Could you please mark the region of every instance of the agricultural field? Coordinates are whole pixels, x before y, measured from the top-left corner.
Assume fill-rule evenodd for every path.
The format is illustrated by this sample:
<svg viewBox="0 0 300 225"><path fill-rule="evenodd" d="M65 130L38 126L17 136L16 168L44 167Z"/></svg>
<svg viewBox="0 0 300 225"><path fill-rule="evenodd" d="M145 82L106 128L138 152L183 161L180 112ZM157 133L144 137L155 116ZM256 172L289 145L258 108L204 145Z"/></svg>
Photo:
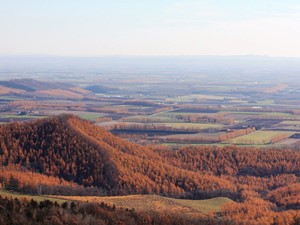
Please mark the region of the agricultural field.
<svg viewBox="0 0 300 225"><path fill-rule="evenodd" d="M300 133L300 121L295 121L291 120L293 121L283 121L275 126L274 125L274 129L281 130L299 131Z"/></svg>
<svg viewBox="0 0 300 225"><path fill-rule="evenodd" d="M107 116L106 115L105 113L99 113L80 111L55 111L50 113L52 114L51 115L69 114L73 114L77 116L78 116L83 119L88 120L95 122L97 121L97 119Z"/></svg>
<svg viewBox="0 0 300 225"><path fill-rule="evenodd" d="M223 126L222 124L206 123L163 123L163 125L176 129L185 129L198 130L209 129L213 129L222 128Z"/></svg>
<svg viewBox="0 0 300 225"><path fill-rule="evenodd" d="M276 143L277 146L299 146L300 144L300 140L298 139L292 138L288 138L281 141Z"/></svg>
<svg viewBox="0 0 300 225"><path fill-rule="evenodd" d="M295 132L300 129L295 125L290 125L296 121L297 116L290 113L282 112L271 112L247 111L228 111L222 108L216 109L179 108L150 115L141 116L123 117L120 121L123 127L117 127L115 122L111 128L112 132L121 136L140 143L145 143L140 141L142 139L156 144L161 143L172 145L181 144L209 144L225 145L229 144L244 145L273 145L293 134L288 132ZM255 127L258 133L243 135L231 138L231 140L221 141L221 136L229 132L242 130L250 127ZM296 143L296 141L290 141L289 143ZM284 121L289 121L285 124ZM173 130L173 133L168 132ZM289 120L293 119L293 122ZM190 133L185 132L190 131Z"/></svg>
<svg viewBox="0 0 300 225"><path fill-rule="evenodd" d="M283 139L287 139L287 138L295 133L291 132L273 131L272 131L257 131L246 135L235 138L232 139L224 142L226 144L248 145L262 145L273 144L272 138L273 139L279 136L283 136Z"/></svg>
<svg viewBox="0 0 300 225"><path fill-rule="evenodd" d="M202 144L225 145L229 144L240 145L260 145L269 146L281 143L288 143L299 144L295 138L285 142L282 138L292 133L300 132L300 99L297 93L298 87L291 83L284 89L279 89L274 92L265 90L272 90L280 85L276 81L269 83L243 82L230 79L225 82L207 81L197 81L193 75L189 75L183 80L178 75L150 75L144 80L134 74L124 74L121 80L119 75L111 74L108 78L105 74L101 79L93 80L93 75L89 76L91 80L74 79L65 77L61 78L57 77L54 82L23 79L0 82L3 91L0 95L0 122L5 123L13 121L20 121L33 120L59 114L66 113L74 114L80 117L105 128L119 136L144 145L160 144L177 145ZM250 128L257 132L245 132ZM6 91L13 88L14 92Z"/></svg>
<svg viewBox="0 0 300 225"><path fill-rule="evenodd" d="M14 114L9 115L5 114L7 115L0 115L0 119L13 120L19 120L28 119L26 120L32 119L30 120L34 119L38 119L45 118L45 116L41 115L12 115Z"/></svg>
<svg viewBox="0 0 300 225"><path fill-rule="evenodd" d="M120 120L123 122L128 122L145 123L170 123L175 122L173 123L179 122L181 121L175 118L170 117L159 114L160 115L146 116L137 116L125 117Z"/></svg>
<svg viewBox="0 0 300 225"><path fill-rule="evenodd" d="M175 98L167 98L166 101L169 102L191 102L195 101L212 100L216 100L221 101L225 99L227 97L215 95L188 95L186 96L179 96ZM235 99L231 97L227 99L233 100Z"/></svg>
<svg viewBox="0 0 300 225"><path fill-rule="evenodd" d="M291 120L293 121L283 121L278 125L283 125L296 126L300 126L300 121L295 121Z"/></svg>
<svg viewBox="0 0 300 225"><path fill-rule="evenodd" d="M200 131L204 129L215 129L223 127L223 125L222 124L218 124L200 123L163 123L165 122L159 123L154 123L150 122L149 125L145 129L153 127L153 131L156 127L165 127L166 129L177 130L187 130ZM128 127L133 126L137 126L137 127L141 126L142 127L146 125L143 123L131 123L123 122L125 123L121 123L125 128L123 129L131 129ZM161 128L162 130L165 128Z"/></svg>
<svg viewBox="0 0 300 225"><path fill-rule="evenodd" d="M164 143L179 143L196 144L215 143L219 142L219 137L224 134L226 133L224 132L216 132L212 133L205 133L185 134L177 134L161 136L158 137L159 140Z"/></svg>

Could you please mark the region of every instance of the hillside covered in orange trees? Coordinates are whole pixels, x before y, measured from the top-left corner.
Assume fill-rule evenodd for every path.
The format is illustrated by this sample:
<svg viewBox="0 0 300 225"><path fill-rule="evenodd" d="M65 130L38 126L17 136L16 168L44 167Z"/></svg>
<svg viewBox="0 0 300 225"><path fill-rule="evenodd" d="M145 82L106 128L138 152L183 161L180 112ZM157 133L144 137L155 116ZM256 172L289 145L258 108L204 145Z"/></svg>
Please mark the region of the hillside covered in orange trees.
<svg viewBox="0 0 300 225"><path fill-rule="evenodd" d="M87 195L87 193L98 195L157 194L173 197L196 199L203 199L220 196L232 198L236 203L229 203L223 211L226 220L242 221L241 218L248 218L251 222L255 217L262 225L264 221L280 221L281 217L289 218L293 221L299 220L300 196L300 151L285 149L267 149L207 146L197 147L189 147L176 151L160 148L153 148L141 146L119 138L105 130L88 122L71 115L62 115L32 122L14 123L1 126L0 153L0 180L3 187L12 190L33 193L76 195Z"/></svg>

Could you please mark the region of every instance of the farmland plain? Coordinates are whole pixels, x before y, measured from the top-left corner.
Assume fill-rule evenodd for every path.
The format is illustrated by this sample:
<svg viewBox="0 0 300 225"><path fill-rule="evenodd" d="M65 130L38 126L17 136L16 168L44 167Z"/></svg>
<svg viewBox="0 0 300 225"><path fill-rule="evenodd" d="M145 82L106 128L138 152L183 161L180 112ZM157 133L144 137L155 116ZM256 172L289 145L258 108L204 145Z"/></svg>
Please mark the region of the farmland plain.
<svg viewBox="0 0 300 225"><path fill-rule="evenodd" d="M280 143L290 143L294 146L298 144L297 135L291 136L300 132L299 126L300 122L300 100L297 94L298 87L291 82L283 85L277 80L269 83L243 82L231 80L222 83L210 80L205 83L195 80L193 76L189 76L184 80L178 80L175 75L171 80L169 75L163 76L147 76L146 80L142 80L136 75L130 74L121 78L117 76L108 77L104 76L100 79L81 82L77 80L57 77L54 83L30 79L2 81L3 91L0 95L0 122L23 121L47 117L64 113L74 114L106 128L115 134L133 141L146 145L171 143L171 145L176 144L255 145L273 146ZM293 141L280 140L276 143L270 140L279 135ZM7 88L14 88L15 92L6 92ZM248 128L257 130L251 133L246 132ZM273 88L281 86L286 88L282 89ZM270 92L265 90L275 90ZM289 101L293 97L293 102Z"/></svg>

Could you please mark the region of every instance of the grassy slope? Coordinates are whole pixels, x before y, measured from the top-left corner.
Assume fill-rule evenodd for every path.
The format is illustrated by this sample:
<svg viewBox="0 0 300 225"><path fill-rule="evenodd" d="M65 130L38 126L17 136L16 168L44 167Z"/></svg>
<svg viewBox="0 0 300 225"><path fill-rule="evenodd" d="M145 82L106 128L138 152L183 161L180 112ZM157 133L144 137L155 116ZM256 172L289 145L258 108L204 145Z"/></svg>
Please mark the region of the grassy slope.
<svg viewBox="0 0 300 225"><path fill-rule="evenodd" d="M114 204L118 207L129 208L129 209L133 208L138 211L158 211L162 212L168 210L168 211L184 213L207 213L211 211L220 212L221 208L225 203L232 202L232 200L225 197L221 197L204 200L194 200L176 199L164 197L156 195L141 195L119 196L109 197L87 196L40 196L25 194L17 193L4 190L0 190L0 196L4 197L13 198L18 198L22 199L25 198L29 200L33 199L39 202L45 200L56 201L61 204L66 201L96 202L100 203L103 202L112 205Z"/></svg>
<svg viewBox="0 0 300 225"><path fill-rule="evenodd" d="M83 196L85 197L77 196L55 196L61 198L67 200L87 202L103 202L112 205L114 204L117 207L129 208L129 209L133 208L138 211L169 211L181 213L207 213L211 211L220 212L221 208L225 203L232 202L232 200L228 198L222 197L215 198L204 200L189 200L168 198L156 195L131 195L127 196L102 197L92 196Z"/></svg>
<svg viewBox="0 0 300 225"><path fill-rule="evenodd" d="M177 199L173 199L173 201L181 205L183 205L189 207L190 207L204 213L207 213L211 211L220 212L223 205L230 202L234 202L232 200L226 197L219 197L210 199L202 200L189 200Z"/></svg>
<svg viewBox="0 0 300 225"><path fill-rule="evenodd" d="M33 199L38 202L43 201L48 199L49 200L54 202L55 201L61 204L62 203L66 201L65 199L62 199L58 197L44 196L39 196L27 194L25 194L14 192L4 190L0 190L0 196L3 198L7 197L8 198L13 198L24 199L24 198L29 200Z"/></svg>

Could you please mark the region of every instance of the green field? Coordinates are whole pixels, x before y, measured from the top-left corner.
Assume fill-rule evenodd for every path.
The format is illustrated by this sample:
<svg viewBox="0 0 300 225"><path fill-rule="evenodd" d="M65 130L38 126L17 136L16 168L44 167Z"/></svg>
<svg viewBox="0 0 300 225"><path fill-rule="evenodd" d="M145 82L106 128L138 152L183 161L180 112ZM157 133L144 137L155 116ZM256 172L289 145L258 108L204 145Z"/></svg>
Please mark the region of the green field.
<svg viewBox="0 0 300 225"><path fill-rule="evenodd" d="M224 142L224 144L229 144L248 145L263 145L268 144L272 141L270 140L277 135L281 134L285 134L290 135L294 134L294 132L274 131L257 131L246 135L235 138L229 140Z"/></svg>
<svg viewBox="0 0 300 225"><path fill-rule="evenodd" d="M67 111L64 110L60 111L52 111L51 113L52 115L67 114L73 114L80 117L80 118L92 121L94 121L98 118L100 118L106 116L106 114L104 113L89 112L79 111Z"/></svg>
<svg viewBox="0 0 300 225"><path fill-rule="evenodd" d="M99 118L103 117L104 114L98 113L86 113L82 114L77 115L83 119L92 121L96 121L97 118Z"/></svg>
<svg viewBox="0 0 300 225"><path fill-rule="evenodd" d="M122 119L122 121L127 122L147 123L166 123L179 122L176 118L172 118L167 116L130 116L132 117L127 117Z"/></svg>
<svg viewBox="0 0 300 225"><path fill-rule="evenodd" d="M257 101L257 103L255 104L262 105L273 105L275 101L270 99L270 100Z"/></svg>

